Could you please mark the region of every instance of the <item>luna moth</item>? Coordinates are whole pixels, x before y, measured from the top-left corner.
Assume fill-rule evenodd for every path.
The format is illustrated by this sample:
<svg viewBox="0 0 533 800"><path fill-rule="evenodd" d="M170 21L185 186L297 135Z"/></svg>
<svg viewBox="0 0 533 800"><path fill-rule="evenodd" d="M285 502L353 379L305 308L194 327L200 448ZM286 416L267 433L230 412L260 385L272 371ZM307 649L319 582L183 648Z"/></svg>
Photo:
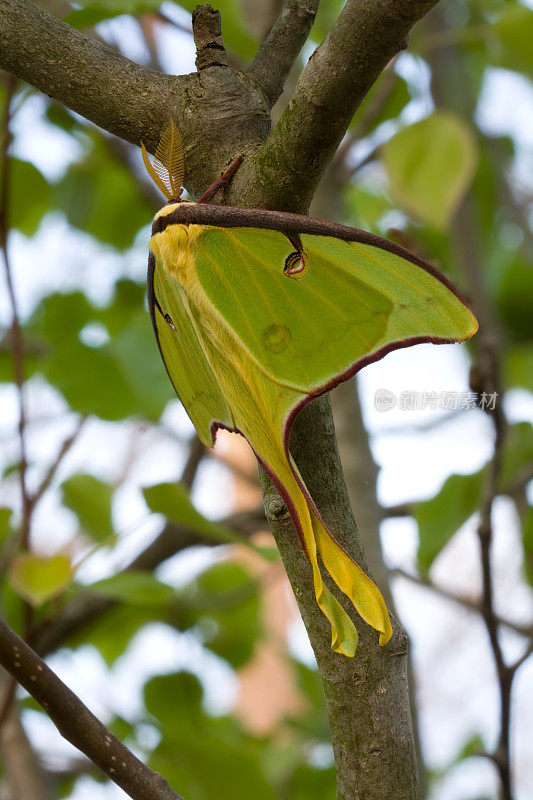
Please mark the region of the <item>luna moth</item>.
<svg viewBox="0 0 533 800"><path fill-rule="evenodd" d="M168 375L203 443L213 447L218 428L242 433L284 500L310 564L317 603L331 624L332 650L353 657L359 636L351 618L324 582L319 561L362 618L379 633L379 643L384 646L393 634L390 619L379 588L332 536L311 497L289 451L289 438L295 417L307 403L391 351L421 342L446 343L465 341L477 331L477 321L462 296L444 275L425 261L392 242L360 230L290 213L212 205L207 203L232 176L241 159L195 203L181 200L184 164L180 135L172 122L162 136L152 164L143 145L145 167L168 200L154 217L148 267L148 302L155 335Z"/></svg>

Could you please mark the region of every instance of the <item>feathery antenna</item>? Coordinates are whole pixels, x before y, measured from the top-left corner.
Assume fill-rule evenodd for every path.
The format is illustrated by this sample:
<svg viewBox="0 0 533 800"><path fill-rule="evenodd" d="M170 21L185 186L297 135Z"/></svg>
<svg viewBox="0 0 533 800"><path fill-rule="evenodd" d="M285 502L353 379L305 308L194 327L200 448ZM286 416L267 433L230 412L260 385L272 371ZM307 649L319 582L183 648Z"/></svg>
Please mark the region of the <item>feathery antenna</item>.
<svg viewBox="0 0 533 800"><path fill-rule="evenodd" d="M170 202L179 202L182 191L182 186L184 174L184 159L183 148L180 131L172 119L164 128L154 156L154 164L150 160L143 142L141 142L143 162L149 175L160 190Z"/></svg>

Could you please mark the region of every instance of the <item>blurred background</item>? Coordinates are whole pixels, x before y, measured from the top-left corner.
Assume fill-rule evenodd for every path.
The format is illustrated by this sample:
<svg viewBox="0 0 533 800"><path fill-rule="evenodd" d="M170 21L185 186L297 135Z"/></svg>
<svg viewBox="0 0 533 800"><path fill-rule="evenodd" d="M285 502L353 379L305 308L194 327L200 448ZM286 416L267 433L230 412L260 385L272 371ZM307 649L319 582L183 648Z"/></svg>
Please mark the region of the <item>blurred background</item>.
<svg viewBox="0 0 533 800"><path fill-rule="evenodd" d="M162 200L143 172L139 150L109 136L42 94L2 73L0 104L12 138L2 169L9 224L7 252L22 331L24 380L13 380L13 302L7 289L0 294L0 551L2 615L44 655L57 673L111 729L188 799L327 800L335 798L333 756L314 657L264 519L255 460L243 439L221 432L215 452L205 452L168 381L156 347L144 297L150 222ZM502 391L483 402L500 404L509 425L494 515L493 580L504 657L512 663L530 651L533 627L533 240L533 4L499 0L444 1L414 30L409 47L388 66L358 112L316 196L312 213L389 236L435 263L469 298L479 274L486 321L502 370ZM480 608L481 572L476 526L484 476L493 445L493 426L468 384L475 344L414 347L391 354L331 394L338 439L356 517L378 582L410 634L415 720L423 758L426 797L432 800L495 800L498 776L488 757L500 734L498 681ZM34 702L0 677L0 797L4 800L108 800L126 797L66 743ZM195 70L189 3L130 0L49 1L38 4L137 61L176 75ZM533 662L523 659L513 684L511 734L515 800L533 797ZM223 35L234 66L246 65L278 14L279 0L221 0ZM318 19L289 84L327 32L343 3L322 0ZM33 501L23 514L20 487L21 471Z"/></svg>

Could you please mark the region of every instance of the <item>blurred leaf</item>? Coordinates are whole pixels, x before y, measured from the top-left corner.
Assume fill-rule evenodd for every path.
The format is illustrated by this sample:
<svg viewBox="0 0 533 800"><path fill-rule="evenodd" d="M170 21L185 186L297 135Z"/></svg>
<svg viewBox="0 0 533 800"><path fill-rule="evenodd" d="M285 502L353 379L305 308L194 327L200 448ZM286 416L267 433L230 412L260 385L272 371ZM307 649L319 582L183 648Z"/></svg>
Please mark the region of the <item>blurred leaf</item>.
<svg viewBox="0 0 533 800"><path fill-rule="evenodd" d="M518 2L505 3L502 16L491 28L492 34L496 36L501 46L501 51L498 61L501 66L510 69L522 71L529 75L533 75L533 10Z"/></svg>
<svg viewBox="0 0 533 800"><path fill-rule="evenodd" d="M236 669L240 668L252 657L257 640L261 632L260 601L257 584L244 567L233 561L223 561L207 569L185 588L182 594L185 607L180 616L180 626L186 628L195 625L200 632L204 645L229 663Z"/></svg>
<svg viewBox="0 0 533 800"><path fill-rule="evenodd" d="M10 158L8 220L10 227L17 229L27 236L32 236L37 230L44 214L50 209L50 188L48 182L39 170L31 163L14 158Z"/></svg>
<svg viewBox="0 0 533 800"><path fill-rule="evenodd" d="M521 474L524 468L530 469L533 462L533 426L527 422L523 422L509 426L504 448L500 476L500 487L504 490L508 485L513 483Z"/></svg>
<svg viewBox="0 0 533 800"><path fill-rule="evenodd" d="M73 578L73 572L70 557L60 554L53 556L40 556L30 553L23 553L15 558L9 567L9 581L16 592L33 606L40 606L52 598L62 594L71 583Z"/></svg>
<svg viewBox="0 0 533 800"><path fill-rule="evenodd" d="M96 310L89 302L86 296L80 290L69 294L54 293L44 298L35 310L25 327L27 331L36 336L40 336L57 347L61 347L67 342L77 339L79 333L87 323L94 318Z"/></svg>
<svg viewBox="0 0 533 800"><path fill-rule="evenodd" d="M328 0L319 4L318 11L310 36L313 42L317 44L321 44L338 17L344 4L343 0Z"/></svg>
<svg viewBox="0 0 533 800"><path fill-rule="evenodd" d="M392 206L389 200L384 193L375 193L363 188L359 183L355 182L349 184L344 194L347 214L347 223L351 225L354 224L363 228L374 232L379 230L379 222L385 213L391 210Z"/></svg>
<svg viewBox="0 0 533 800"><path fill-rule="evenodd" d="M35 362L33 369L39 368L48 381L61 392L73 410L113 420L131 416L142 416L154 420L158 419L171 396L172 390L160 358L148 315L144 309L144 288L131 280L119 280L116 285L114 297L109 305L103 308L94 307L80 291L67 294L55 293L43 299L24 328L29 347L33 347ZM80 340L80 333L91 324L103 325L105 335L111 338L95 348ZM11 379L12 368L7 359L5 379ZM0 377L4 378L2 371L3 360L0 360Z"/></svg>
<svg viewBox="0 0 533 800"><path fill-rule="evenodd" d="M186 489L181 483L162 483L143 488L143 495L148 506L152 512L163 514L169 521L198 533L200 538L206 537L221 542L241 542L242 538L229 530L207 519L199 513L193 505Z"/></svg>
<svg viewBox="0 0 533 800"><path fill-rule="evenodd" d="M180 724L199 733L198 726L204 714L202 710L203 689L197 677L189 672L179 672L171 674L152 678L144 686L144 701L148 712L159 720L163 727L174 727L178 710L179 714Z"/></svg>
<svg viewBox="0 0 533 800"><path fill-rule="evenodd" d="M12 515L12 510L7 507L0 507L0 543L1 545L10 533L10 523Z"/></svg>
<svg viewBox="0 0 533 800"><path fill-rule="evenodd" d="M70 166L64 177L55 187L55 197L57 206L64 212L70 224L90 234L100 241L108 243L119 249L125 249L131 246L140 228L153 218L153 207L146 201L141 193L138 181L127 167L109 154L103 142L97 141L93 152L82 160Z"/></svg>
<svg viewBox="0 0 533 800"><path fill-rule="evenodd" d="M78 473L64 481L61 486L62 497L64 505L75 513L79 520L81 529L97 542L101 542L114 537L111 508L112 504L113 490L111 486L88 474Z"/></svg>
<svg viewBox="0 0 533 800"><path fill-rule="evenodd" d="M479 756L487 751L482 738L479 734L474 734L466 741L454 760L454 764L474 756Z"/></svg>
<svg viewBox="0 0 533 800"><path fill-rule="evenodd" d="M201 706L203 692L198 679L190 673L182 672L150 679L145 688L144 693L146 709L161 723L163 739L150 758L150 766L162 774L171 785L177 787L190 800L204 800L212 797L218 800L234 800L238 798L248 799L251 789L255 800L275 800L274 789L268 785L256 751L243 736L237 736L234 724L225 718L214 720L208 718Z"/></svg>
<svg viewBox="0 0 533 800"><path fill-rule="evenodd" d="M51 356L44 366L43 372L47 380L61 392L72 409L86 415L93 414L103 419L118 420L141 413L139 406L129 387L117 368L114 358L103 348L91 348L76 342L70 342Z"/></svg>
<svg viewBox="0 0 533 800"><path fill-rule="evenodd" d="M497 297L497 302L501 317L508 330L513 336L515 340L533 340L533 265L517 257L505 272Z"/></svg>
<svg viewBox="0 0 533 800"><path fill-rule="evenodd" d="M143 607L154 605L167 604L175 598L175 592L172 587L160 581L150 571L143 571L127 570L92 584L86 588L91 592L112 598L131 605L137 605Z"/></svg>
<svg viewBox="0 0 533 800"><path fill-rule="evenodd" d="M485 468L471 475L453 475L448 478L437 495L429 500L418 503L416 507L415 516L419 530L419 544L417 556L418 565L421 573L427 573L433 561L459 528L469 519L479 506L485 473Z"/></svg>
<svg viewBox="0 0 533 800"><path fill-rule="evenodd" d="M323 769L318 769L306 764L301 764L295 770L288 783L289 789L289 795L292 800L335 800L336 794L336 772L334 767Z"/></svg>
<svg viewBox="0 0 533 800"><path fill-rule="evenodd" d="M121 15L131 15L136 16L145 13L152 12L160 7L162 0L83 0L78 4L82 7L76 9L68 14L64 19L70 26L80 29L91 27L107 19Z"/></svg>
<svg viewBox="0 0 533 800"><path fill-rule="evenodd" d="M428 118L402 129L383 146L383 162L388 175L393 195L404 210L423 223L442 229L448 226L473 178L477 160L476 141L468 124L458 116L448 111L436 111Z"/></svg>
<svg viewBox="0 0 533 800"><path fill-rule="evenodd" d="M144 301L146 293L146 282L140 284L128 279L121 279L116 282L113 297L109 305L98 311L97 319L106 326L112 339L121 332L137 318L141 317L147 321L146 328L154 342L155 339L149 318L144 308ZM166 374L163 367L161 372Z"/></svg>
<svg viewBox="0 0 533 800"><path fill-rule="evenodd" d="M250 34L246 27L243 17L243 11L241 6L239 0L217 0L216 9L221 12L222 26L222 34L225 46L229 50L233 51L238 57L244 61L252 60L258 48L259 44ZM180 0L179 5L192 13L194 9L198 4L196 0Z"/></svg>
<svg viewBox="0 0 533 800"><path fill-rule="evenodd" d="M372 119L371 124L365 130L364 135L366 136L382 123L387 120L396 118L411 99L407 82L401 77L395 74L393 83L391 85L389 73L382 73L366 96L352 121L350 127L357 129L358 125L370 115Z"/></svg>
<svg viewBox="0 0 533 800"><path fill-rule="evenodd" d="M503 368L504 382L507 388L521 387L533 392L533 345L521 345L509 349L503 364Z"/></svg>
<svg viewBox="0 0 533 800"><path fill-rule="evenodd" d="M161 415L172 394L172 389L162 362L150 321L149 315L144 312L136 315L124 329L112 339L106 349L112 357L118 371L126 382L129 390L135 399L137 414L156 421Z"/></svg>
<svg viewBox="0 0 533 800"><path fill-rule="evenodd" d="M97 617L82 628L68 639L69 646L74 647L91 644L97 649L108 666L112 666L116 659L123 655L137 633L148 624L161 619L161 612L162 606L141 607L132 605L116 605Z"/></svg>
<svg viewBox="0 0 533 800"><path fill-rule="evenodd" d="M50 98L48 102L45 114L48 121L54 125L69 133L79 130L81 124L71 111L60 103Z"/></svg>

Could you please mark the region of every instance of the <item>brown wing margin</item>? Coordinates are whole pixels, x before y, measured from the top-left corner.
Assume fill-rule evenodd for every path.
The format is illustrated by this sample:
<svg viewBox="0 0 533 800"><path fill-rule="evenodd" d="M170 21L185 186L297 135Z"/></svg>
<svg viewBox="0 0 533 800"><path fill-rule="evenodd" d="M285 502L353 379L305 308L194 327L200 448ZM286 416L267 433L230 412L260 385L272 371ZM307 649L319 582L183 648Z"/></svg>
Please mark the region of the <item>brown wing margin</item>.
<svg viewBox="0 0 533 800"><path fill-rule="evenodd" d="M376 247L405 259L426 271L443 284L470 310L470 306L450 280L431 264L420 257L399 245L382 237L363 230L287 212L224 206L184 203L179 204L170 214L160 216L153 222L152 235L164 231L167 226L173 224L194 224L221 227L248 227L275 230L288 236L302 234L330 236L349 242L356 242Z"/></svg>

